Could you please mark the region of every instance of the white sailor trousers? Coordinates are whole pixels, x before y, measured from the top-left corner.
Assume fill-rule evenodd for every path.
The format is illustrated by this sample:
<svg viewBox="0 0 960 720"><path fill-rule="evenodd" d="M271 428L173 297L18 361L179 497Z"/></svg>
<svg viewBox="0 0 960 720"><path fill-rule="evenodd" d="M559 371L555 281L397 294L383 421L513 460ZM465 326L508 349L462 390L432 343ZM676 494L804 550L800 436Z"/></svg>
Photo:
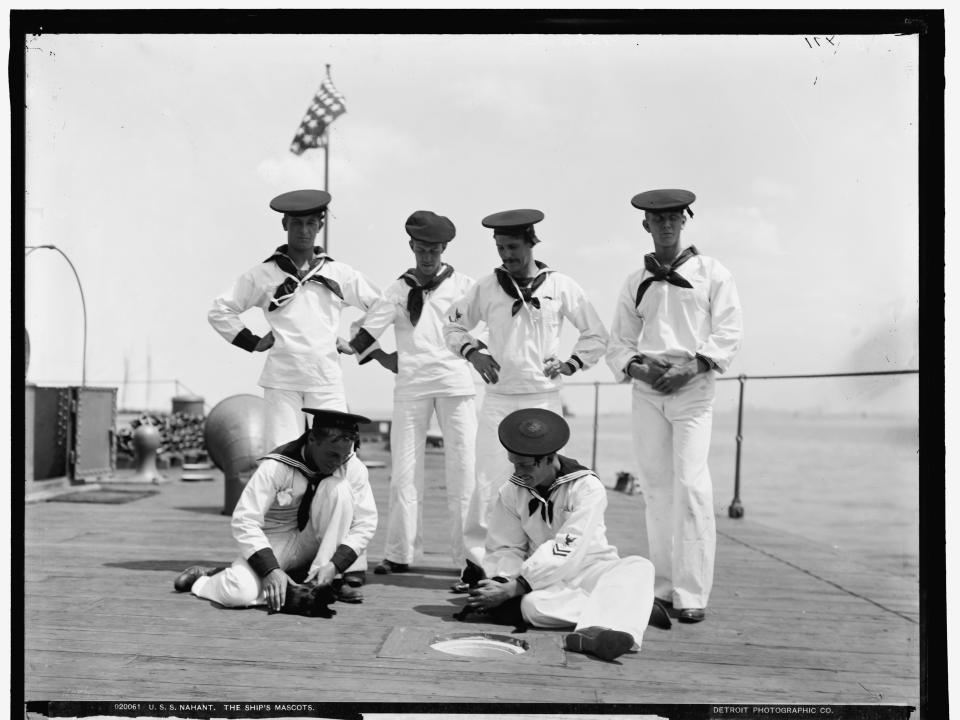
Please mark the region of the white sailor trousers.
<svg viewBox="0 0 960 720"><path fill-rule="evenodd" d="M562 404L559 391L524 394L497 394L488 387L483 402L479 418L476 443L476 482L464 526L467 559L478 565L482 565L484 554L488 518L496 501L498 489L513 474L513 465L509 462L506 450L499 441L498 428L501 421L509 414L517 410L527 408L545 408L562 415Z"/></svg>
<svg viewBox="0 0 960 720"><path fill-rule="evenodd" d="M308 569L316 557L316 564L321 566L329 562L337 548L348 533L354 513L354 503L349 483L345 478L334 482L325 480L320 483L311 503L310 519L301 532L294 526L291 530L268 533L267 536L281 569L288 573ZM198 578L190 589L196 596L214 601L228 607L242 607L266 604L261 579L243 557L238 557L231 566L212 576ZM348 569L356 569L359 559Z"/></svg>
<svg viewBox="0 0 960 720"><path fill-rule="evenodd" d="M426 439L431 417L435 412L443 437L449 547L453 564L458 567L465 559L463 525L474 486L477 415L473 395L440 396L394 401L390 437L392 464L385 557L392 562L409 564L422 556L422 541Z"/></svg>
<svg viewBox="0 0 960 720"><path fill-rule="evenodd" d="M715 383L714 372L708 372L695 377L673 394L658 393L645 383L634 383L632 410L633 417L632 430L640 483L646 506L646 519L650 558L656 570L655 596L673 601L676 608L706 608L712 586L716 546L716 524L708 456L711 437Z"/></svg>
<svg viewBox="0 0 960 720"><path fill-rule="evenodd" d="M265 415L265 447L268 452L301 436L309 425L309 417L302 412L302 408L326 409L346 412L348 410L345 396L342 386L337 385L318 392L303 392L264 387Z"/></svg>
<svg viewBox="0 0 960 720"><path fill-rule="evenodd" d="M654 566L648 559L637 556L629 556L621 559L597 561L586 566L570 580L530 592L521 598L521 612L525 620L534 627L559 628L574 625L576 630L597 626L630 633L634 639L634 649L639 651L645 629L648 625L654 597Z"/></svg>

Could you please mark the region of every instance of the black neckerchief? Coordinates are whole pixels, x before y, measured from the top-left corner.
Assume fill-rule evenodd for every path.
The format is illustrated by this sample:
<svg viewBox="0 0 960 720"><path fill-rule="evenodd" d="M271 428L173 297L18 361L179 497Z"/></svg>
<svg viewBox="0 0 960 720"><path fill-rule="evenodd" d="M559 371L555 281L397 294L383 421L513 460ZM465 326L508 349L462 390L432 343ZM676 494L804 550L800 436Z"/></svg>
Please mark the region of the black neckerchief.
<svg viewBox="0 0 960 720"><path fill-rule="evenodd" d="M553 515L554 503L551 496L559 486L576 480L588 474L592 474L591 470L581 465L576 460L558 455L560 466L556 479L547 489L545 498L536 488L531 488L518 481L515 476L511 476L510 481L528 491L533 496L528 504L528 512L532 517L539 509L543 520L549 524L553 523Z"/></svg>
<svg viewBox="0 0 960 720"><path fill-rule="evenodd" d="M421 285L416 276L414 268L408 269L399 279L403 280L410 288L407 300L407 308L412 325L416 326L420 318L424 302L424 294L435 289L454 273L454 267L445 264L444 267L426 283Z"/></svg>
<svg viewBox="0 0 960 720"><path fill-rule="evenodd" d="M286 253L288 246L283 244L264 262L275 262L279 269L288 276L277 288L267 310L272 311L282 307L292 300L297 291L301 288L304 282L317 282L323 285L343 301L344 297L339 285L335 280L320 275L320 271L325 263L334 260L318 248L314 248L314 255L306 272L301 272L290 257Z"/></svg>
<svg viewBox="0 0 960 720"><path fill-rule="evenodd" d="M682 252L673 263L667 266L662 265L654 253L649 253L644 256L645 269L652 275L642 281L638 288L636 296L635 307L639 307L641 299L646 291L653 282L664 281L676 286L686 288L693 288L692 284L674 270L692 257L698 254L697 248L691 245Z"/></svg>
<svg viewBox="0 0 960 720"><path fill-rule="evenodd" d="M546 264L539 261L534 261L539 272L527 286L522 286L502 267L498 267L494 271L500 286L508 296L515 300L512 306L511 315L515 316L523 305L527 303L540 310L540 300L532 295L553 271L548 269Z"/></svg>
<svg viewBox="0 0 960 720"><path fill-rule="evenodd" d="M309 520L309 513L312 500L321 481L325 478L332 476L320 473L313 465L309 457L304 451L307 440L308 433L304 433L301 437L274 450L260 459L272 459L297 469L308 480L308 487L302 498L298 509L297 518L298 530L302 530Z"/></svg>

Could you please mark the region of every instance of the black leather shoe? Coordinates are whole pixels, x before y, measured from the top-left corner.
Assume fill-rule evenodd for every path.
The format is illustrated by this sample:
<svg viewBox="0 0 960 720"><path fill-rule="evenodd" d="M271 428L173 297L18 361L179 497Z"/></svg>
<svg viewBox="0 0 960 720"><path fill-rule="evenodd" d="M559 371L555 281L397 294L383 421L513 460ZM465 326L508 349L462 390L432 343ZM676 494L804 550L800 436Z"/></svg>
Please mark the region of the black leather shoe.
<svg viewBox="0 0 960 720"><path fill-rule="evenodd" d="M575 652L590 654L607 661L613 660L627 652L633 647L634 643L633 637L629 633L596 626L591 626L565 636L564 645L566 649Z"/></svg>
<svg viewBox="0 0 960 720"><path fill-rule="evenodd" d="M198 566L192 566L183 571L174 581L174 587L177 592L186 592L190 590L195 581L201 577L213 574L213 568L196 565Z"/></svg>
<svg viewBox="0 0 960 720"><path fill-rule="evenodd" d="M338 601L345 603L358 604L363 602L363 595L359 586L343 583L340 587L336 589L336 597Z"/></svg>
<svg viewBox="0 0 960 720"><path fill-rule="evenodd" d="M409 564L403 563L397 563L384 558L374 569L374 574L381 574L404 573L409 572Z"/></svg>
<svg viewBox="0 0 960 720"><path fill-rule="evenodd" d="M362 587L366 582L366 575L365 571L348 571L343 574L343 584L356 588Z"/></svg>
<svg viewBox="0 0 960 720"><path fill-rule="evenodd" d="M671 629L672 624L667 610L662 601L655 598L648 624L663 630L667 630Z"/></svg>
<svg viewBox="0 0 960 720"><path fill-rule="evenodd" d="M679 610L678 621L682 623L699 623L705 619L705 610L698 608L687 608Z"/></svg>

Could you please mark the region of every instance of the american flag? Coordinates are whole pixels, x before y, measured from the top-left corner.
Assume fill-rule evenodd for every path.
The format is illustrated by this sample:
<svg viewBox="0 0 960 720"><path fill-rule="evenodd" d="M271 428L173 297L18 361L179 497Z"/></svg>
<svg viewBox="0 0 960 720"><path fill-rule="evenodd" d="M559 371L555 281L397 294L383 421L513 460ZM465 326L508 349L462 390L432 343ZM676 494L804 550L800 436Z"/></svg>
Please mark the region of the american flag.
<svg viewBox="0 0 960 720"><path fill-rule="evenodd" d="M326 147L327 139L326 130L330 123L346 111L344 98L334 86L328 75L317 91L300 124L290 147L290 151L296 155L300 155L309 148L319 148Z"/></svg>

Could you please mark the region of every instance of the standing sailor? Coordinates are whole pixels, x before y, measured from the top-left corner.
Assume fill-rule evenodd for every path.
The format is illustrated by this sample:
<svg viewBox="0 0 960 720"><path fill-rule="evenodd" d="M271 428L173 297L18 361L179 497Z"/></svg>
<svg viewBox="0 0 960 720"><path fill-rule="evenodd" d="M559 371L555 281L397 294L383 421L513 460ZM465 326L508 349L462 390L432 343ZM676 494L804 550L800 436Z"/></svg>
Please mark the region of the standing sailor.
<svg viewBox="0 0 960 720"><path fill-rule="evenodd" d="M639 650L648 622L668 630L670 622L666 611L653 603L654 568L649 560L635 555L620 559L615 547L607 542L604 515L607 504L606 489L594 472L557 453L569 439L569 428L562 416L545 409L526 409L511 413L499 424L499 436L515 472L499 490L489 524L483 568L486 577L470 593L468 608L492 612L496 620L517 622L516 610L524 622L539 628L576 627L565 639L565 648L611 660L631 650Z"/></svg>
<svg viewBox="0 0 960 720"><path fill-rule="evenodd" d="M534 259L534 247L539 241L533 226L545 217L539 210L525 209L497 212L482 219L482 226L492 229L502 265L483 278L449 310L444 332L447 347L469 361L487 385L479 422L476 447L477 462L476 483L465 524L467 565L455 590L465 591L464 582L483 560L488 515L499 487L511 475L511 465L497 438L497 429L503 417L520 408L545 408L561 414L560 378L594 365L603 357L608 337L606 329L582 288L571 278ZM576 327L580 335L569 356L561 361L560 339L564 317ZM488 345L475 338L469 331L483 321L489 332Z"/></svg>
<svg viewBox="0 0 960 720"><path fill-rule="evenodd" d="M347 406L338 354L338 330L343 306L352 306L366 312L379 297L379 290L361 274L348 265L334 260L315 246L315 239L324 222L331 196L322 190L298 190L279 195L271 201L270 207L283 215L281 223L288 239L271 256L239 277L231 288L216 298L207 318L214 329L229 342L249 352L268 352L259 383L263 387L266 410L266 447L275 447L303 433L306 419L300 409L305 407L346 410ZM239 318L240 314L254 307L260 307L271 330L262 338L252 333Z"/></svg>
<svg viewBox="0 0 960 720"><path fill-rule="evenodd" d="M477 428L474 381L468 363L445 347L442 330L448 307L475 285L473 280L442 261L442 254L456 233L453 222L430 211L419 210L410 215L405 227L416 263L387 288L382 299L352 328L353 338L350 343L361 364L373 358L396 374L390 439L392 466L385 557L375 568L376 573L408 572L410 564L421 555L426 441L431 419L435 413L443 436L449 544L453 564L459 568L465 561L463 522L474 486L474 450ZM374 343L390 325L394 325L397 351L388 355Z"/></svg>
<svg viewBox="0 0 960 720"><path fill-rule="evenodd" d="M713 258L701 255L693 245L682 250L681 233L695 195L690 191L672 189L643 192L632 198L633 206L646 212L642 225L652 237L655 251L644 256L644 268L629 275L619 295L606 360L619 382L633 381L633 440L639 468L639 478L646 505L646 519L650 557L657 571L656 596L674 605L681 623L703 621L713 580L716 540L712 487L708 464L716 374L727 370L742 341L742 316L736 287L731 273Z"/></svg>

